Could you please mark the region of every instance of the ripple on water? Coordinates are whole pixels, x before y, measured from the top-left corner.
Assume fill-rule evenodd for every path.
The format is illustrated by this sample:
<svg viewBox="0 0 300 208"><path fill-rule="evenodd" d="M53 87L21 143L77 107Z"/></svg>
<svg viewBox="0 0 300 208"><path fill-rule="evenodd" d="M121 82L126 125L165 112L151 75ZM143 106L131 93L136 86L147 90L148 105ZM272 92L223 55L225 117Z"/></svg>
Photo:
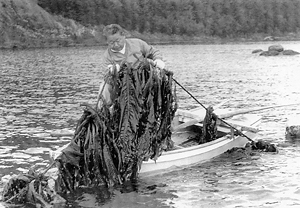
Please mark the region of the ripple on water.
<svg viewBox="0 0 300 208"><path fill-rule="evenodd" d="M31 155L22 153L20 152L15 152L17 153L12 153L11 152L10 157L14 158L18 158L27 159L31 157Z"/></svg>
<svg viewBox="0 0 300 208"><path fill-rule="evenodd" d="M36 163L44 167L49 156L45 153L67 143L72 137L51 137L50 133L55 130L64 129L74 129L78 120L82 114L81 101L95 104L99 85L104 73L100 68L103 48L89 48L43 49L23 51L1 51L3 60L1 66L3 74L0 78L0 82L4 87L0 89L0 96L4 99L0 107L1 116L0 121L0 176L17 173L16 168L25 169ZM112 192L103 189L101 194L95 195L95 191L78 192L77 198L70 198L70 205L87 207L91 205L105 207L177 207L181 208L200 207L210 208L255 207L273 207L300 206L299 197L300 164L298 160L300 153L300 140L286 140L285 135L286 120L291 116L300 115L300 105L285 108L271 109L255 113L263 116L258 137L282 145L278 155L262 153L254 162L234 160L233 158L224 158L193 167L152 178L154 184L167 182L167 186L150 193L141 192L125 193L120 191ZM300 73L299 56L289 57L262 57L251 54L252 50L259 48L267 48L270 43L254 43L248 44L213 45L184 45L157 46L165 56L167 67L174 72L174 78L188 89L201 102L206 105L215 105L224 100L229 100L223 108L245 108L293 103L300 103L299 77ZM199 107L198 103L191 99L183 90L178 87L178 98L180 108ZM283 42L284 47L299 51L300 42Z"/></svg>
<svg viewBox="0 0 300 208"><path fill-rule="evenodd" d="M28 148L25 150L20 150L20 152L23 152L31 155L34 154L43 154L43 153L51 151L51 149L49 148L41 147L38 147L34 148Z"/></svg>

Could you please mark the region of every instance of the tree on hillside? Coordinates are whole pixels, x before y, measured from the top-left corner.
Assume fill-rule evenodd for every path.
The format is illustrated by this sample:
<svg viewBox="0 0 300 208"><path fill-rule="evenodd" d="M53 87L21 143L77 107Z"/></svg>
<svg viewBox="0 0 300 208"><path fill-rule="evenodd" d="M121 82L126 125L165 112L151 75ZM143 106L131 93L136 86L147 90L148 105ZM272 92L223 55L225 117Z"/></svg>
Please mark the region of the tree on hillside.
<svg viewBox="0 0 300 208"><path fill-rule="evenodd" d="M179 0L86 0L38 0L38 4L52 14L58 15L75 20L84 25L105 25L113 23L117 23L130 30L134 30L143 33L157 33L199 36L203 35L225 37L245 36L259 33L279 35L289 32L296 32L300 30L300 4L299 0L228 0L187 0L185 1Z"/></svg>

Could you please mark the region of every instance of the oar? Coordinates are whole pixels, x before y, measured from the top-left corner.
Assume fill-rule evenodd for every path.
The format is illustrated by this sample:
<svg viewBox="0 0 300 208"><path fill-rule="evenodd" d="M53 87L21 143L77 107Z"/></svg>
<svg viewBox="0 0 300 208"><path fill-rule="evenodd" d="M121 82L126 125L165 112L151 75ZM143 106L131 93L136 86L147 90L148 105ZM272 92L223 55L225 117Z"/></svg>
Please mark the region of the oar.
<svg viewBox="0 0 300 208"><path fill-rule="evenodd" d="M225 114L220 115L221 118L228 118L236 115L243 114L251 112L263 110L267 109L283 107L296 105L300 105L300 103L295 103L291 104L277 105L272 106L258 107L247 109L243 109L232 112Z"/></svg>
<svg viewBox="0 0 300 208"><path fill-rule="evenodd" d="M255 144L255 142L250 138L239 130L233 126L228 123L224 120L218 117L217 118L225 124L227 125L238 132L238 133L246 138L250 141L251 141L254 146ZM178 85L186 92L199 104L206 110L207 110L207 108L187 90L175 79L173 77L173 81Z"/></svg>
<svg viewBox="0 0 300 208"><path fill-rule="evenodd" d="M217 115L218 117L223 119L235 116L236 115L244 114L246 113L263 110L267 109L283 107L287 106L300 105L300 103L295 103L293 104L276 105L272 106L258 107L247 109L239 109L239 110L228 113L223 114L219 114ZM204 117L201 117L201 118L195 115L191 114L188 116L195 117L190 120L173 128L173 131L174 133L181 129L194 124L202 122L204 119Z"/></svg>

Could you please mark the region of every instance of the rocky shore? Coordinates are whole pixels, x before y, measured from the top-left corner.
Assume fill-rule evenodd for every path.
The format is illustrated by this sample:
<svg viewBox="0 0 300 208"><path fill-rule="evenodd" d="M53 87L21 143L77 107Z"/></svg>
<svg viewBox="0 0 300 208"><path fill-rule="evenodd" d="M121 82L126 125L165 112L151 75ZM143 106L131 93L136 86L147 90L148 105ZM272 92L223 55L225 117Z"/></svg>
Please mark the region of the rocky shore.
<svg viewBox="0 0 300 208"><path fill-rule="evenodd" d="M86 27L77 23L73 20L64 18L60 16L53 16L37 5L36 0L0 0L0 49L11 48L23 48L46 47L50 47L71 46L80 44L83 45L90 45L103 42L102 38L97 29L97 27Z"/></svg>

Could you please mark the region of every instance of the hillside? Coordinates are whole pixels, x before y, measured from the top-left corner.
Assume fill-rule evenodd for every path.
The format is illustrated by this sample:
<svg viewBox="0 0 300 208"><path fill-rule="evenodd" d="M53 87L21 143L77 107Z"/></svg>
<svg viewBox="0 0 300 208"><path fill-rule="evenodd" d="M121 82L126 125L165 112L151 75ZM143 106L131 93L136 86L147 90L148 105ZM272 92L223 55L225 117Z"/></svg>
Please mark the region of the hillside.
<svg viewBox="0 0 300 208"><path fill-rule="evenodd" d="M272 36L282 39L299 39L300 35L300 0L190 0L186 1L180 0L101 0L38 0L38 4L43 8L50 13L72 19L84 25L104 25L115 23L119 24L131 32L136 32L142 34L151 41L157 41L161 42L163 38L169 42L173 40L185 40L190 41L199 40L203 42L215 42L214 39L231 40L262 40L266 37Z"/></svg>
<svg viewBox="0 0 300 208"><path fill-rule="evenodd" d="M0 0L0 48L20 48L43 47L71 46L77 44L89 45L90 44L100 43L102 39L97 30L97 28L88 28L81 25L73 20L59 16L51 15L39 6L37 4L37 0Z"/></svg>
<svg viewBox="0 0 300 208"><path fill-rule="evenodd" d="M0 48L62 47L75 45L86 46L104 44L105 42L101 32L104 25L115 23L119 24L130 31L130 35L141 38L152 44L175 43L219 43L247 41L278 40L300 40L300 0L227 0L191 0L187 1L173 0L83 0L0 0Z"/></svg>

